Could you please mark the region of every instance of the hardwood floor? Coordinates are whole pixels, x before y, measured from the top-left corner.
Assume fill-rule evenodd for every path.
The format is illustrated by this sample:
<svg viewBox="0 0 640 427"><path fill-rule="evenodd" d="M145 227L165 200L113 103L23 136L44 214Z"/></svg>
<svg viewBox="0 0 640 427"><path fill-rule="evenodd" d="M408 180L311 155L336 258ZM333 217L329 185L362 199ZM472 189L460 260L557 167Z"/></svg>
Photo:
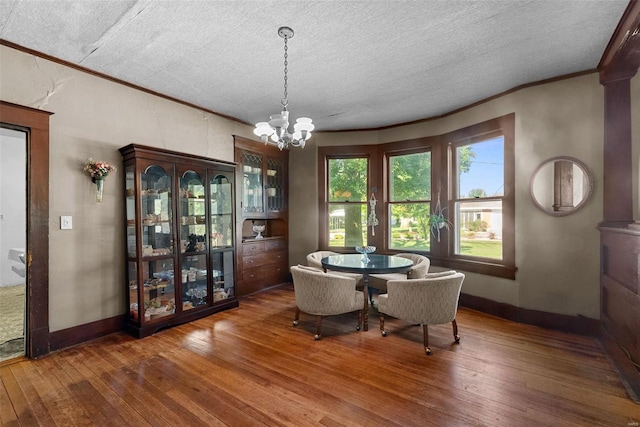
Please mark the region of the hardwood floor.
<svg viewBox="0 0 640 427"><path fill-rule="evenodd" d="M461 344L454 344L450 324L430 327L431 356L424 355L421 328L386 318L387 338L380 337L376 308L370 310L370 331L355 332L356 314L325 318L322 341L314 341L315 319L302 313L298 328L292 326L296 306L291 286L285 286L242 299L239 307L137 340L121 332L35 360L25 360L0 367L0 420L2 425L104 425L169 426L225 425L426 426L454 426L471 425L494 426L633 426L640 422L640 407L628 398L622 384L595 339L514 323L460 307L457 320L461 337Z"/></svg>

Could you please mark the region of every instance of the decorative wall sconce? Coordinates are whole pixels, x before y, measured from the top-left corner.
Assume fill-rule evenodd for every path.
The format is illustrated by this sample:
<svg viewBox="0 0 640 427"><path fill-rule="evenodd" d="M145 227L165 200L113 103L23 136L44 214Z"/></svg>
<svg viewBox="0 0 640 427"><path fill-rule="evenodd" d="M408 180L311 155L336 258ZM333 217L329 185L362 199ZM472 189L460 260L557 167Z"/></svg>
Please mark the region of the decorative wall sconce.
<svg viewBox="0 0 640 427"><path fill-rule="evenodd" d="M115 167L106 162L102 161L95 161L90 157L84 167L84 171L88 173L91 178L93 183L95 183L97 187L96 194L96 202L102 202L103 198L104 181L108 174L112 172L116 172L118 170Z"/></svg>

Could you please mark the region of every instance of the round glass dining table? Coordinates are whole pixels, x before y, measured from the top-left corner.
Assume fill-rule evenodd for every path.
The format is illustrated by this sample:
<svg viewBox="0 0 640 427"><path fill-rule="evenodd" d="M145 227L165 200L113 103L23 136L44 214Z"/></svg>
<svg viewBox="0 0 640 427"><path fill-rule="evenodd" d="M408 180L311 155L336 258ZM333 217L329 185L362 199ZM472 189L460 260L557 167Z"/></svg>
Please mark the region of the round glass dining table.
<svg viewBox="0 0 640 427"><path fill-rule="evenodd" d="M362 274L364 282L364 314L363 331L368 330L368 313L369 291L369 274L400 273L409 271L414 262L409 259L390 255L376 254L337 254L322 258L321 263L326 272L328 270Z"/></svg>

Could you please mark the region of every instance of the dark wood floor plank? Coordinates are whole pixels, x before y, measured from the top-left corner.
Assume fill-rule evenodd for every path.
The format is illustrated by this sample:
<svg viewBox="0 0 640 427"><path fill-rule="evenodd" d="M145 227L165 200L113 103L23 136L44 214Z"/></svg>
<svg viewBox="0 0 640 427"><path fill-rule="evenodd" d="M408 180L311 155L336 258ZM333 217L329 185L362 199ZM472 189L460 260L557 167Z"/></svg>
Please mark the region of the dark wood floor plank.
<svg viewBox="0 0 640 427"><path fill-rule="evenodd" d="M130 357L128 365L120 365L115 357L105 357L100 365L91 365L94 371L104 383L109 384L114 393L118 395L121 400L127 403L128 407L138 415L146 424L154 426L161 425L207 425L192 416L184 416L188 413L182 405L168 398L149 381L150 374L147 368L148 364L145 359L136 360L135 357ZM85 348L86 354L96 355L97 350L93 346ZM107 356L114 356L116 352L110 351ZM90 360L95 360L95 357L89 357ZM110 361L116 361L112 366Z"/></svg>
<svg viewBox="0 0 640 427"><path fill-rule="evenodd" d="M0 426L19 426L20 424L15 410L7 389L5 385L4 380L1 376L0 372Z"/></svg>
<svg viewBox="0 0 640 427"><path fill-rule="evenodd" d="M3 365L0 369L0 378L10 400L13 410L21 425L37 425L38 423L34 411L30 408L28 399L19 384L13 373L12 367L13 365Z"/></svg>
<svg viewBox="0 0 640 427"><path fill-rule="evenodd" d="M461 307L457 316L462 341L455 345L450 324L429 327L432 356L424 355L421 328L390 318L385 321L389 336L380 336L376 307L370 308L370 331L355 331L355 315L328 316L323 323L323 340L314 341L315 317L303 315L298 327L292 325L296 305L291 285L243 298L239 307L137 339L120 332L37 360L25 360L0 367L0 405L12 408L0 415L3 425L9 425L264 426L562 426L627 426L640 421L640 406L631 401L597 340L507 321Z"/></svg>
<svg viewBox="0 0 640 427"><path fill-rule="evenodd" d="M32 369L30 377L38 394L57 425L66 426L77 424L77 420L82 420L84 423L89 421L88 417L81 411L71 395L62 385L58 378L48 374L55 369L59 369L52 357L46 357L24 366Z"/></svg>
<svg viewBox="0 0 640 427"><path fill-rule="evenodd" d="M30 364L20 363L21 364L10 365L11 371L15 377L15 381L22 390L28 406L24 408L24 412L18 413L18 417L23 424L23 416L26 416L28 421L32 415L36 424L43 425L54 425L55 422L38 393L32 382L25 371L33 368Z"/></svg>

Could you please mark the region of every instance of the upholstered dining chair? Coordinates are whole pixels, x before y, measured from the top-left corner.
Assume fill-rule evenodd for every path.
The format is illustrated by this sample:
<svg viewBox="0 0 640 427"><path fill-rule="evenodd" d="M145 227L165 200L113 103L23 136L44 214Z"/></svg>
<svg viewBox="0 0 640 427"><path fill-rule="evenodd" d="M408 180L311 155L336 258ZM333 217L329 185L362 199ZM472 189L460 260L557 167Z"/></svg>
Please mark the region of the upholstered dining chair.
<svg viewBox="0 0 640 427"><path fill-rule="evenodd" d="M321 250L319 251L311 252L306 256L307 264L308 266L317 268L322 270L323 268L321 262L323 258L333 255L337 255L337 253L332 251Z"/></svg>
<svg viewBox="0 0 640 427"><path fill-rule="evenodd" d="M297 308L293 325L298 326L300 311L317 316L315 340L320 340L322 335L322 320L324 316L337 315L357 311L358 317L357 331L361 329L364 304L364 292L356 290L356 279L331 273L327 273L312 267L298 265L290 268L292 274Z"/></svg>
<svg viewBox="0 0 640 427"><path fill-rule="evenodd" d="M387 335L384 325L384 315L386 315L406 321L413 324L423 324L423 334L424 348L427 355L431 354L428 336L428 325L435 325L451 322L453 327L453 334L456 344L460 341L456 320L457 308L462 285L465 274L453 271L436 273L429 277L417 279L391 280L387 282L387 293L378 296L378 309L380 316L380 330L383 337Z"/></svg>
<svg viewBox="0 0 640 427"><path fill-rule="evenodd" d="M321 263L321 260L326 257L334 255L338 255L338 253L331 251L324 250L320 250L308 254L306 258L308 266L323 270L323 267ZM362 274L343 272L335 272L335 271L331 273L347 277L354 278L357 282L357 288L362 289L364 285L364 280Z"/></svg>
<svg viewBox="0 0 640 427"><path fill-rule="evenodd" d="M375 289L380 293L385 293L387 290L387 282L391 280L416 279L425 277L428 272L430 265L430 259L422 255L411 253L399 253L394 256L396 256L412 260L415 263L407 273L371 274L369 278L369 296L370 304L373 304L373 294L372 290Z"/></svg>

